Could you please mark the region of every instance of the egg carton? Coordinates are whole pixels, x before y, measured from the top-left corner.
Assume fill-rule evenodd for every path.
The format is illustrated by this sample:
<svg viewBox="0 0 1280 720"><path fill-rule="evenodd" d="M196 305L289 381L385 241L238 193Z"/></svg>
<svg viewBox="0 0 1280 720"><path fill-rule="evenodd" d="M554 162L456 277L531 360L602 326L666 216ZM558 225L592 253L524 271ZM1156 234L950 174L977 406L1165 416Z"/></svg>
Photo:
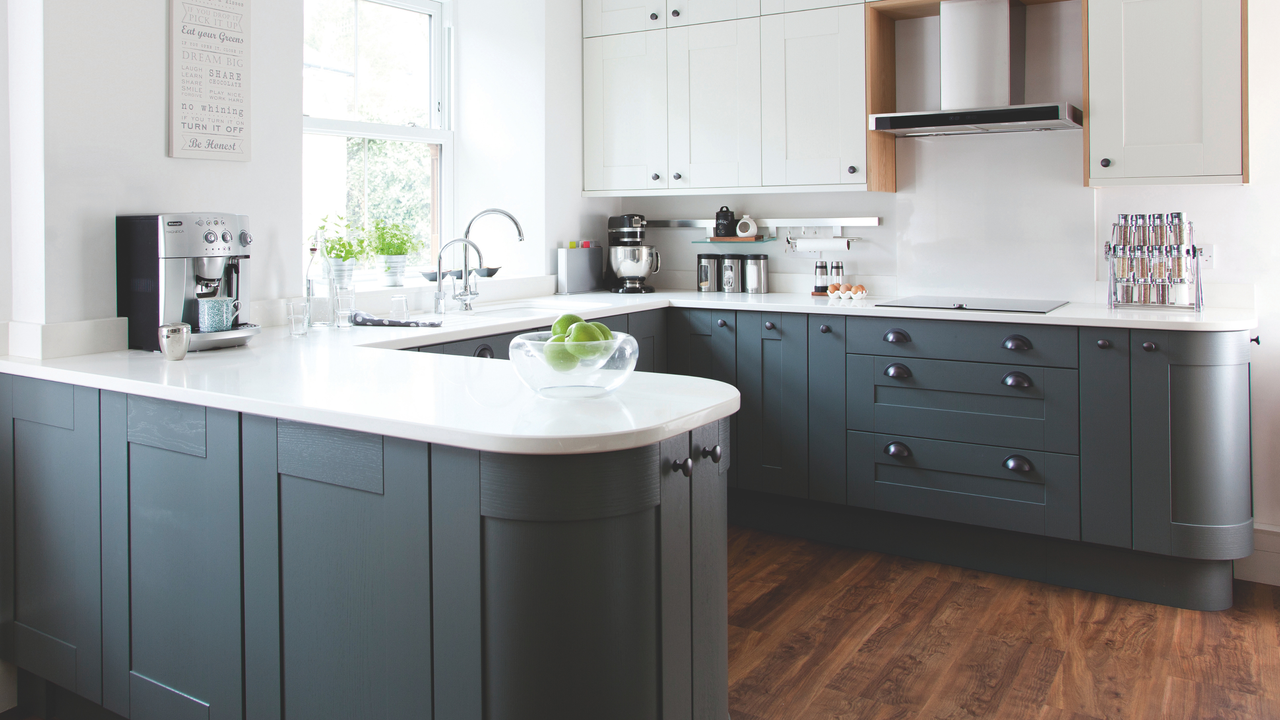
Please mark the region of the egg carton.
<svg viewBox="0 0 1280 720"><path fill-rule="evenodd" d="M865 290L861 292L846 291L842 292L832 292L828 291L827 295L831 298L846 299L861 299L867 297L869 293Z"/></svg>

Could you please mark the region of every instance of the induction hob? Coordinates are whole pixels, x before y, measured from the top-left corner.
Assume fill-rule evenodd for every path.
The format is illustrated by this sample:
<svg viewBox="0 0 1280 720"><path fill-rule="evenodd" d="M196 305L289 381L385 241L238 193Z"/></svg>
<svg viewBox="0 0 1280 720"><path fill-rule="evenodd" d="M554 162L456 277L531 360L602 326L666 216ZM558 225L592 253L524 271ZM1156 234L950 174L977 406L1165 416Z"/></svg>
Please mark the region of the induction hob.
<svg viewBox="0 0 1280 720"><path fill-rule="evenodd" d="M876 307L898 307L932 309L1027 313L1044 314L1068 304L1068 301L957 297L935 296L911 296L877 304Z"/></svg>

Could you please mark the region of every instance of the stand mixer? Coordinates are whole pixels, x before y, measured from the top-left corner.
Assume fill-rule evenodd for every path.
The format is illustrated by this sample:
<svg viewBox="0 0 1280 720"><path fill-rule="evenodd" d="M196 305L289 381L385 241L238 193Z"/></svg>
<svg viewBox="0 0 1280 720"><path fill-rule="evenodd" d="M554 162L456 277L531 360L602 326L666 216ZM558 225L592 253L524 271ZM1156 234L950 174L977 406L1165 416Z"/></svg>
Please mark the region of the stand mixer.
<svg viewBox="0 0 1280 720"><path fill-rule="evenodd" d="M660 255L655 247L644 245L646 220L643 215L628 214L609 218L608 223L609 246L605 271L607 284L612 292L630 294L655 292L654 287L645 284L646 279L660 270Z"/></svg>

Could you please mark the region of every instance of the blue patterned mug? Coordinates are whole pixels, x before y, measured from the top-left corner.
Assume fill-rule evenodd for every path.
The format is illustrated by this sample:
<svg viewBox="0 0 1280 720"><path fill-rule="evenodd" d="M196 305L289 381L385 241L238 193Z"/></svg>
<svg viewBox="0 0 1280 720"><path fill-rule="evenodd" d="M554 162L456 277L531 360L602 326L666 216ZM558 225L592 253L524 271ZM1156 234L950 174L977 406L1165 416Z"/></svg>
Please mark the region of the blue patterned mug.
<svg viewBox="0 0 1280 720"><path fill-rule="evenodd" d="M240 309L241 303L233 298L213 297L211 298L198 298L198 318L199 332L205 333L226 331L231 329Z"/></svg>

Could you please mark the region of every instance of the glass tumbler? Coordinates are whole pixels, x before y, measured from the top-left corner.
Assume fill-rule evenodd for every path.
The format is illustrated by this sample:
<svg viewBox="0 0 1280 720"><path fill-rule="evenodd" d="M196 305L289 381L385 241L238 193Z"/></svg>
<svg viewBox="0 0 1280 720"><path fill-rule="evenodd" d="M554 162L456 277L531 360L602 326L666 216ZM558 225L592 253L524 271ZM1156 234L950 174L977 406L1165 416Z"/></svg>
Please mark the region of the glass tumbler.
<svg viewBox="0 0 1280 720"><path fill-rule="evenodd" d="M286 305L287 319L291 336L296 337L303 337L308 334L309 316L310 305L305 297L288 300Z"/></svg>
<svg viewBox="0 0 1280 720"><path fill-rule="evenodd" d="M389 319L399 321L407 321L409 318L408 303L406 295L393 295L390 300L390 304Z"/></svg>
<svg viewBox="0 0 1280 720"><path fill-rule="evenodd" d="M336 326L340 328L348 328L352 327L352 317L354 310L354 294L339 294L336 298Z"/></svg>

